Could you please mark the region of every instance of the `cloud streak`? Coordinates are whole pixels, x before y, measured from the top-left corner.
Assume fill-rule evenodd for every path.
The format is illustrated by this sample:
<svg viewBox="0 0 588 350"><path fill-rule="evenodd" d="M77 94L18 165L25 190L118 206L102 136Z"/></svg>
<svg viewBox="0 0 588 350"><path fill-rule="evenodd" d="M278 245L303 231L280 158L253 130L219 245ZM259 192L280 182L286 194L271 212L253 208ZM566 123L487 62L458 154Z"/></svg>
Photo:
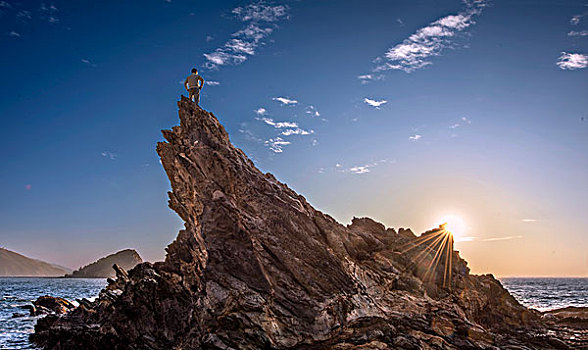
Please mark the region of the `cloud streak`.
<svg viewBox="0 0 588 350"><path fill-rule="evenodd" d="M275 137L277 138L269 138L271 139L264 141L264 145L270 148L270 150L274 152L275 153L282 153L283 151L283 147L287 145L291 144L291 142L285 140L280 137Z"/></svg>
<svg viewBox="0 0 588 350"><path fill-rule="evenodd" d="M390 161L387 159L382 159L382 160L369 163L362 165L357 165L346 169L342 169L342 165L340 163L336 163L335 168L341 170L337 170L344 173L349 173L354 175L358 175L370 173L374 167L375 167L381 164L390 163L395 163L395 161Z"/></svg>
<svg viewBox="0 0 588 350"><path fill-rule="evenodd" d="M276 122L271 118L264 117L262 118L256 118L256 119L264 122L269 125L274 127L275 128L297 128L298 124L294 122L287 122L289 121L281 122Z"/></svg>
<svg viewBox="0 0 588 350"><path fill-rule="evenodd" d="M420 29L403 41L389 49L382 57L378 57L375 61L377 65L373 72L378 72L390 70L399 70L409 73L432 64L431 57L438 56L446 49L459 47L456 39L459 33L464 31L475 24L474 17L480 14L486 5L485 0L466 0L466 9L455 15L449 15L441 18ZM362 76L366 79L371 75Z"/></svg>
<svg viewBox="0 0 588 350"><path fill-rule="evenodd" d="M473 236L461 237L456 238L456 242L473 242L471 241L486 242L501 241L524 238L523 237L522 235L516 235L514 236L492 237L487 238L483 238L481 239L478 237Z"/></svg>
<svg viewBox="0 0 588 350"><path fill-rule="evenodd" d="M246 6L234 8L232 12L234 16L246 24L243 28L232 34L232 39L229 40L221 47L212 52L203 54L206 60L205 67L212 70L227 65L238 65L244 62L250 57L254 55L259 47L265 45L267 37L278 27L276 22L287 18L288 7L284 5L267 5L262 2L257 2Z"/></svg>
<svg viewBox="0 0 588 350"><path fill-rule="evenodd" d="M100 155L106 158L111 160L115 160L117 158L117 154L109 151L103 151Z"/></svg>
<svg viewBox="0 0 588 350"><path fill-rule="evenodd" d="M367 104L378 109L379 109L380 106L387 103L389 101L383 100L376 100L365 97L363 101Z"/></svg>
<svg viewBox="0 0 588 350"><path fill-rule="evenodd" d="M568 32L568 36L578 36L583 37L588 36L588 30L584 30L580 31L572 31Z"/></svg>
<svg viewBox="0 0 588 350"><path fill-rule="evenodd" d="M280 102L283 105L294 105L298 104L298 101L296 100L283 97L274 97L276 98L272 98L272 100Z"/></svg>
<svg viewBox="0 0 588 350"><path fill-rule="evenodd" d="M495 241L500 241L507 240L518 239L524 237L521 235L515 235L517 236L513 236L495 237L487 238L480 240L484 242Z"/></svg>
<svg viewBox="0 0 588 350"><path fill-rule="evenodd" d="M588 67L588 55L578 53L574 53L562 52L556 64L560 69L565 70L572 70L583 69Z"/></svg>
<svg viewBox="0 0 588 350"><path fill-rule="evenodd" d="M81 59L81 62L87 65L92 67L96 67L97 65L91 62L90 60L86 59Z"/></svg>
<svg viewBox="0 0 588 350"><path fill-rule="evenodd" d="M570 24L574 25L578 25L583 17L587 15L588 15L588 13L584 13L582 14L574 15L570 20Z"/></svg>

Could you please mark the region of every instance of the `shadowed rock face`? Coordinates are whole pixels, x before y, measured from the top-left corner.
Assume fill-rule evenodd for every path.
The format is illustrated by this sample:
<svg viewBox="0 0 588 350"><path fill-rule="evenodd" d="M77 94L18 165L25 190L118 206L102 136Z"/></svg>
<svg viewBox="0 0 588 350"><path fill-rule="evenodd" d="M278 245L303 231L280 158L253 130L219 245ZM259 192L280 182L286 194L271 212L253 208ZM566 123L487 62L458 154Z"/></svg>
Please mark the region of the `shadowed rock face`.
<svg viewBox="0 0 588 350"><path fill-rule="evenodd" d="M81 268L72 272L71 274L68 274L64 277L73 278L103 278L114 277L115 273L112 267L115 263L125 269L130 269L143 261L137 252L132 249L125 249L113 254L111 254Z"/></svg>
<svg viewBox="0 0 588 350"><path fill-rule="evenodd" d="M524 308L491 275L473 276L457 252L443 251L438 264L431 264L437 251L414 244L420 241L410 230L393 231L368 218L354 219L351 225L343 226L327 215L313 208L305 199L269 174L262 174L242 151L232 145L225 130L214 116L183 98L178 104L181 125L163 132L167 142L159 143L157 149L172 186L169 205L185 222L185 228L168 247L166 261L153 264L143 263L109 283L95 302L86 302L65 316L49 316L39 321L32 339L45 348L126 349L447 349L505 348L523 344L531 348L568 348L562 341L546 336L539 313ZM451 280L443 282L449 268ZM439 229L423 234L435 235Z"/></svg>

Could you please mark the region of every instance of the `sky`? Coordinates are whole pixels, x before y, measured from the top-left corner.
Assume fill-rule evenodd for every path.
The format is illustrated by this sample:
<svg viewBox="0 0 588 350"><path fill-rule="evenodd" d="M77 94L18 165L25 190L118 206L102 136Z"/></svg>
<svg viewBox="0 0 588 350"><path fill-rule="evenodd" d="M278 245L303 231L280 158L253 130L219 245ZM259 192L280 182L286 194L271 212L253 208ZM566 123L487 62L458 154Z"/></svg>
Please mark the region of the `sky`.
<svg viewBox="0 0 588 350"><path fill-rule="evenodd" d="M448 220L460 223L455 245L474 273L492 273L498 276L588 276L588 15L588 5L585 1L422 0L277 1L273 2L166 0L118 1L66 1L2 0L0 4L0 120L3 148L0 172L0 245L28 256L75 268L122 248L135 248L149 262L164 259L164 250L184 224L167 206L168 182L154 148L162 138L160 131L178 124L176 100L185 92L182 83L192 67L198 67L206 82L201 95L201 106L215 114L227 129L234 144L243 149L261 170L270 172L307 198L312 205L347 225L355 217L368 216L391 227L423 232Z"/></svg>

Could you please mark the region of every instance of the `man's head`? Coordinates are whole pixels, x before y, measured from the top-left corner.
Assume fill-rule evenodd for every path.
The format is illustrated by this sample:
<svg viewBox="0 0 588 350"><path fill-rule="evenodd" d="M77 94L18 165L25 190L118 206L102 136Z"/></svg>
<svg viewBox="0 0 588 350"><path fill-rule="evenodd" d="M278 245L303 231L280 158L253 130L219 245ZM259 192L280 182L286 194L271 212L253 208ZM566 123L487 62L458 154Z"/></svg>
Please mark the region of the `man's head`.
<svg viewBox="0 0 588 350"><path fill-rule="evenodd" d="M197 74L198 72L199 71L195 68L194 67L191 71L192 73Z"/></svg>

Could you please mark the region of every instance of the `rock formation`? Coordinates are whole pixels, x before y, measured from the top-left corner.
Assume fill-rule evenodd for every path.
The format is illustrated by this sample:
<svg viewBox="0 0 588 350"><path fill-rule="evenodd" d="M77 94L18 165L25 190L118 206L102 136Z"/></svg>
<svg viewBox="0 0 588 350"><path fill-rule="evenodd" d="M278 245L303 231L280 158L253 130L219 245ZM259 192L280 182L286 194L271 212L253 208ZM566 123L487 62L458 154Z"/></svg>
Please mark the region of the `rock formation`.
<svg viewBox="0 0 588 350"><path fill-rule="evenodd" d="M49 277L62 276L67 273L71 272L71 269L42 261L30 258L9 250L0 247L0 276L6 277L6 276L29 277Z"/></svg>
<svg viewBox="0 0 588 350"><path fill-rule="evenodd" d="M115 276L115 272L112 267L115 263L126 270L130 269L143 262L143 261L137 252L132 249L126 249L102 258L67 275L64 277L77 278L106 278Z"/></svg>
<svg viewBox="0 0 588 350"><path fill-rule="evenodd" d="M33 305L29 308L30 316L36 316L40 315L53 313L54 314L64 314L70 311L76 307L73 303L63 298L45 295L37 298L33 303Z"/></svg>
<svg viewBox="0 0 588 350"><path fill-rule="evenodd" d="M216 117L183 98L178 104L181 124L163 132L166 142L159 143L157 149L171 183L169 206L185 221L185 227L168 247L165 262L141 264L128 272L120 271L94 302L85 301L76 309L62 317L51 315L39 320L31 339L46 349L420 349L566 349L569 345L547 333L540 313L522 307L492 275L471 276L466 263L447 243L450 239L441 227L417 237L409 230L394 230L367 218L354 219L351 225L343 226L328 215L316 210L301 196L270 174L260 172L241 150L232 145L227 133Z"/></svg>

